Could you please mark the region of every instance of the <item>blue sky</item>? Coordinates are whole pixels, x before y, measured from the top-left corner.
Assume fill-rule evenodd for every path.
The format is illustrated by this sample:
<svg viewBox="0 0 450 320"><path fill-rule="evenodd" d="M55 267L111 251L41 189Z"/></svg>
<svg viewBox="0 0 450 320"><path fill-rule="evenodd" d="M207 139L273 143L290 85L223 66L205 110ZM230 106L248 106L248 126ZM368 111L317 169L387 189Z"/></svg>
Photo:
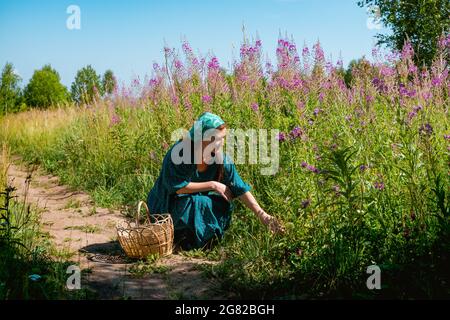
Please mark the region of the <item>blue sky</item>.
<svg viewBox="0 0 450 320"><path fill-rule="evenodd" d="M7 61L12 62L23 80L22 86L26 84L34 71L48 62L59 72L63 83L69 87L77 70L90 63L100 74L111 68L121 81L128 83L136 76L150 75L153 62L162 61L164 44L181 49L181 40L185 37L191 44L194 50L203 54L212 53L217 56L222 66L228 67L233 57L238 55L242 36L242 24L250 38L258 33L263 45L263 52L274 60L277 40L280 32L292 36L299 47L305 42L309 46L319 39L325 51L326 57L332 56L335 62L341 53L345 66L352 59L366 55L369 59L375 42L374 35L385 30L370 29L367 25L368 15L365 8L357 7L357 0L161 0L93 1L81 0L61 1L0 0L0 64L2 68ZM69 5L78 5L81 11L81 30L70 30L65 26L69 15L66 11Z"/></svg>

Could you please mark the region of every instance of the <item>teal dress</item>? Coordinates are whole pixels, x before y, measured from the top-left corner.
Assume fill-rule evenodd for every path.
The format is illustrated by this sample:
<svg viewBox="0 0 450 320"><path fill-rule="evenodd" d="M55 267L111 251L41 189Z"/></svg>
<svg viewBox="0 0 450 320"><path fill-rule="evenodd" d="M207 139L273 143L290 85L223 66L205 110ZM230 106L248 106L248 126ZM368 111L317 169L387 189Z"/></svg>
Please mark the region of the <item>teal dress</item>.
<svg viewBox="0 0 450 320"><path fill-rule="evenodd" d="M148 195L147 202L151 214L164 213L170 213L174 221L175 242L180 243L183 248L188 249L204 247L210 240L216 237L221 238L231 222L231 214L234 208L233 202L229 202L219 195L211 191L202 192L191 194L177 194L176 191L184 187L190 182L203 182L215 180L218 165L214 163L208 166L204 172L199 172L192 158L190 163L173 164L170 154L174 146L184 141L180 140L172 146L164 157L160 174ZM230 158L224 153L224 177L222 182L229 187L235 198L252 189L242 180Z"/></svg>

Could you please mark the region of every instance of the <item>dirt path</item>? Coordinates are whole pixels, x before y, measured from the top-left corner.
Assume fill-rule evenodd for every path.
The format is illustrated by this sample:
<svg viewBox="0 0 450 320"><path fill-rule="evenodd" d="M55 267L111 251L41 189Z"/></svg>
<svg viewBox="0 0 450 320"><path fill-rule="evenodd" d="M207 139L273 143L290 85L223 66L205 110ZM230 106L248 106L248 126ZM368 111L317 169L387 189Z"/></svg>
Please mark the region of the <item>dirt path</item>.
<svg viewBox="0 0 450 320"><path fill-rule="evenodd" d="M58 183L58 177L46 175L38 168L31 168L20 164L20 158L16 157L8 169L8 178L11 184L18 188L16 194L22 198L26 194L26 202L37 205L41 212L41 224L43 231L48 233L60 256L78 263L85 272L81 284L95 291L100 299L177 299L181 298L190 299L221 299L228 298L218 292L216 283L212 279L207 279L199 269L200 265L212 262L201 259L190 258L177 254L161 259L158 264L158 272L136 272L137 268L142 267L135 263L130 263L123 259L123 253L117 241L115 226L116 222L123 220L124 216L118 211L103 208L95 207L88 194L74 190ZM28 192L26 192L26 179L30 180Z"/></svg>

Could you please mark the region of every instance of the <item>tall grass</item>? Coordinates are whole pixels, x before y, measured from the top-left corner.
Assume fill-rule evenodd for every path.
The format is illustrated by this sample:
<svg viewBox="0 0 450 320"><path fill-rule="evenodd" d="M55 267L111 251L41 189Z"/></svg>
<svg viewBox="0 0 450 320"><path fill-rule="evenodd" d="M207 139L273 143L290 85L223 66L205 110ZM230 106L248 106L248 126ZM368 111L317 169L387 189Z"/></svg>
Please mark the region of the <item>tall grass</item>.
<svg viewBox="0 0 450 320"><path fill-rule="evenodd" d="M342 62L326 61L319 42L311 48L304 47L299 54L293 40L279 39L276 68L261 59L261 41L244 41L231 73L224 73L215 57L201 57L194 55L188 43L183 43L184 60L173 48L165 48L165 64L155 64L152 77L143 82L136 78L130 87L117 88L113 95L90 105L49 111L33 111L2 118L0 139L28 161L39 163L62 178L63 182L90 191L99 205L115 206L135 203L146 196L158 175L162 159L170 144L171 132L181 127L188 128L201 112L210 111L220 114L230 128L280 128L280 169L274 176L261 176L261 165L237 165L241 176L253 186L253 192L266 210L281 219L289 230L284 236L273 237L257 221L250 212L239 205L234 217L234 222L217 252L223 255L223 261L212 273L220 275L225 287L247 297L342 296L448 297L448 275L443 271L448 262L449 187L448 49L449 39L441 39L439 53L429 69L414 65L412 47L406 42L403 52L383 53L374 49L373 63L363 59L353 69L351 82L345 82ZM379 264L385 277L383 289L378 293L365 288L366 268L371 264ZM418 280L422 273L429 274L423 282Z"/></svg>
<svg viewBox="0 0 450 320"><path fill-rule="evenodd" d="M67 261L57 260L50 256L50 252L56 252L45 234L41 232L40 227L38 210L24 201L18 200L15 194L15 188L8 184L7 177L7 169L10 163L9 151L4 143L0 159L0 281L0 299L63 299L68 298L77 299L87 297L88 291L68 292L65 287L67 274L66 269L71 263ZM25 189L28 189L29 183L27 178Z"/></svg>

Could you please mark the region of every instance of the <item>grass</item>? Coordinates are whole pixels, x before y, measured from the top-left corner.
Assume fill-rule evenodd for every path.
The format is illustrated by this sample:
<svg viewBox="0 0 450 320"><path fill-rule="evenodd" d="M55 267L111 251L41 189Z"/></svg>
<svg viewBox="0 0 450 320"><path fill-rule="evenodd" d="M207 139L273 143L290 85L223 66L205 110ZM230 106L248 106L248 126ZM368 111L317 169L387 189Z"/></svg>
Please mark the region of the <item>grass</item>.
<svg viewBox="0 0 450 320"><path fill-rule="evenodd" d="M87 224L88 225L78 226L68 226L63 229L66 230L78 230L87 233L99 233L101 232L101 228L95 225L91 225Z"/></svg>
<svg viewBox="0 0 450 320"><path fill-rule="evenodd" d="M144 94L121 95L95 100L91 105L28 111L0 119L0 140L30 163L37 163L61 178L61 182L90 193L96 205L113 208L134 207L138 200L145 199L159 174L162 160L170 145L172 132L179 128L188 128L204 110L220 114L230 128L278 128L284 135L279 137L279 169L274 175L264 176L259 172L265 165L236 165L242 179L251 185L253 193L265 210L280 219L287 227L286 235L272 236L247 209L237 202L231 226L218 246L205 256L222 259L218 265L212 267L225 290L244 298L272 298L306 296L314 298L334 297L343 298L446 298L450 296L448 284L450 222L449 161L448 74L444 73L448 51L442 50L428 70L412 71L412 57L405 53L398 58L372 62L364 61L355 66L351 83L345 83L339 67L328 69L320 57L309 57L316 65L297 65L290 51L280 48L279 55L289 63L279 65L276 71L263 70L261 56L242 55L231 75L209 68L204 75L193 66L191 74L170 69L171 81L156 70L153 84L134 89ZM384 288L380 291L369 291L365 285L368 265L380 265ZM194 251L185 255L202 258L204 253Z"/></svg>
<svg viewBox="0 0 450 320"><path fill-rule="evenodd" d="M163 265L158 262L158 255L149 255L146 260L140 260L133 264L128 270L129 273L136 277L143 277L147 275L156 274L160 274L165 275L171 270L171 266Z"/></svg>
<svg viewBox="0 0 450 320"><path fill-rule="evenodd" d="M68 209L73 208L75 209L80 207L81 205L81 201L77 199L73 200L75 199L69 199L69 200L63 208L64 209Z"/></svg>

